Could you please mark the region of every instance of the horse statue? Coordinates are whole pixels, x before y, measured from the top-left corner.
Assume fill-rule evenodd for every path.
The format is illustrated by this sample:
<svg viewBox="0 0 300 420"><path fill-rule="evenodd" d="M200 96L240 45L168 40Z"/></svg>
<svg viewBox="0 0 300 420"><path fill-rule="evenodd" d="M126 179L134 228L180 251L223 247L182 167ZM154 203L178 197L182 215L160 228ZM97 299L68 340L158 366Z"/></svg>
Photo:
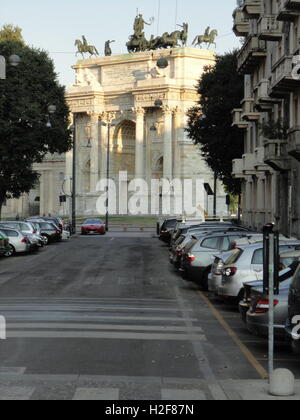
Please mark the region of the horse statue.
<svg viewBox="0 0 300 420"><path fill-rule="evenodd" d="M129 37L129 42L126 43L126 47L127 47L129 53L132 53L145 51L148 49L149 43L143 34L141 37L137 37L134 35Z"/></svg>
<svg viewBox="0 0 300 420"><path fill-rule="evenodd" d="M75 45L77 48L76 56L79 54L81 54L84 59L84 53L89 53L91 58L93 55L98 56L99 56L99 52L98 52L96 47L88 44L84 36L82 37L83 41L79 40L77 40L75 41Z"/></svg>
<svg viewBox="0 0 300 420"><path fill-rule="evenodd" d="M215 45L216 48L216 44L215 40L218 35L218 31L217 30L213 30L209 32L210 28L208 28L205 33L204 35L197 36L193 42L192 45L196 47L199 46L200 48L202 44L205 43L207 44L208 49L209 49L211 45Z"/></svg>
<svg viewBox="0 0 300 420"><path fill-rule="evenodd" d="M179 38L181 41L183 46L185 46L187 45L188 35L189 26L188 23L183 23L183 25L176 25L182 28L184 29L180 32L180 36ZM177 33L176 31L175 33Z"/></svg>

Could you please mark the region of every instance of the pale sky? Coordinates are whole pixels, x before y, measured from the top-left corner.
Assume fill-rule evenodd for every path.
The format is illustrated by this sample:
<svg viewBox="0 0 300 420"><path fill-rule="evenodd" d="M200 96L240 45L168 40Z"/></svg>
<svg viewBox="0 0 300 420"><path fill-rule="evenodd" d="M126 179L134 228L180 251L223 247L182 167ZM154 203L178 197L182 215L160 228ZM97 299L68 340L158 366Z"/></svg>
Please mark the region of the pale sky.
<svg viewBox="0 0 300 420"><path fill-rule="evenodd" d="M116 0L112 1L106 0L53 0L49 1L33 0L8 0L2 1L0 26L6 23L12 23L21 27L26 43L49 52L54 61L60 83L67 86L74 83L74 72L70 67L78 61L75 56L76 50L74 44L75 40L85 35L89 44L96 46L100 54L103 55L105 41L109 39L118 41L112 45L113 54L127 53L125 45L133 31L133 24L137 9L144 15L144 19L149 21L151 17L155 18L154 22L151 27L146 26L146 34L148 39L152 34L157 35L157 29L160 35L165 32L171 32L175 30L175 21L179 24L186 22L190 24L189 41L189 46L196 36L204 33L207 26L219 30L219 37L217 41L217 53L223 53L240 46L239 39L232 33L233 11L236 6L236 0Z"/></svg>

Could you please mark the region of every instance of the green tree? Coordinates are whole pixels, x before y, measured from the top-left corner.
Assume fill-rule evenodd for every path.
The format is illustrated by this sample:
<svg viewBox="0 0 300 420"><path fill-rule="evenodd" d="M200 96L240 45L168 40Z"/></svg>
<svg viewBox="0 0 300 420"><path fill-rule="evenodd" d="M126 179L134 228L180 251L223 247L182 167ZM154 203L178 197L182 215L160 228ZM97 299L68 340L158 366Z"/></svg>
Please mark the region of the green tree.
<svg viewBox="0 0 300 420"><path fill-rule="evenodd" d="M15 41L24 44L24 42L22 34L22 30L20 27L12 25L13 24L5 24L0 31L0 42L11 41Z"/></svg>
<svg viewBox="0 0 300 420"><path fill-rule="evenodd" d="M18 67L7 66L7 80L0 80L0 216L3 202L7 199L20 197L23 193L27 193L36 183L39 177L32 167L34 163L42 162L47 154L63 153L69 150L72 145L70 132L68 128L68 120L69 110L65 100L65 89L58 84L52 60L48 56L46 52L31 48L18 41L0 41L0 54L8 58L13 54L20 55L21 61ZM51 104L55 105L57 109L55 114L49 117L47 107ZM50 117L52 127L46 127Z"/></svg>
<svg viewBox="0 0 300 420"><path fill-rule="evenodd" d="M240 107L240 103L243 97L243 77L237 73L237 51L236 51L217 57L216 67L207 67L199 83L198 90L200 97L198 105L189 111L188 134L195 144L200 144L206 162L224 184L229 192L233 194L240 194L241 188L240 180L232 178L232 160L242 157L244 146L244 136L242 130L232 126L232 109Z"/></svg>

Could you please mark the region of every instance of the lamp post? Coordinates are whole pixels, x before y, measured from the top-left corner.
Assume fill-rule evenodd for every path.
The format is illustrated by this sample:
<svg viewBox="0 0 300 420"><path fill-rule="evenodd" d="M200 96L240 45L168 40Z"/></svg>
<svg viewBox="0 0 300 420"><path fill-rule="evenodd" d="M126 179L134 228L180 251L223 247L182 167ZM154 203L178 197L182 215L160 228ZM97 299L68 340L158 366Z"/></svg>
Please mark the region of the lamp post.
<svg viewBox="0 0 300 420"><path fill-rule="evenodd" d="M100 124L102 126L107 127L107 176L106 174L107 180L107 196L106 215L106 220L105 224L106 228L106 232L110 231L109 230L109 186L110 166L110 144L111 138L110 140L111 134L111 128L116 126L116 124L110 121L106 123L105 121L101 121Z"/></svg>
<svg viewBox="0 0 300 420"><path fill-rule="evenodd" d="M73 149L72 170L72 220L72 233L75 234L76 232L76 161L77 157L76 154L77 150L76 139L76 133L77 129L76 126L77 120L77 116L74 112L73 117L73 127L72 125L71 129L73 132Z"/></svg>
<svg viewBox="0 0 300 420"><path fill-rule="evenodd" d="M0 79L5 80L6 78L6 60L4 56L0 55ZM20 64L21 60L21 58L17 55L14 54L9 57L9 63L12 67L16 67Z"/></svg>

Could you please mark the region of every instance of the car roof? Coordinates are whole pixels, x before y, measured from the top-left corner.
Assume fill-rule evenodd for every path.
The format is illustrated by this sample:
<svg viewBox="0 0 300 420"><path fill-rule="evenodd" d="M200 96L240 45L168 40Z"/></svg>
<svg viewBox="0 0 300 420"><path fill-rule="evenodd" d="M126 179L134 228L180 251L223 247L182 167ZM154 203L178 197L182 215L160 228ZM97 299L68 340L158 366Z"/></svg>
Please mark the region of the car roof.
<svg viewBox="0 0 300 420"><path fill-rule="evenodd" d="M297 251L291 251L283 253L281 253L280 257L283 258L300 258L300 250L295 250Z"/></svg>
<svg viewBox="0 0 300 420"><path fill-rule="evenodd" d="M259 241L259 242L252 243L245 246L243 243L243 248L246 249L259 248L263 247L263 241ZM287 246L294 245L300 245L300 240L293 240L289 241L289 240L284 241L280 240L280 242L279 240L280 246L287 245ZM240 246L236 247L239 248L240 248Z"/></svg>

